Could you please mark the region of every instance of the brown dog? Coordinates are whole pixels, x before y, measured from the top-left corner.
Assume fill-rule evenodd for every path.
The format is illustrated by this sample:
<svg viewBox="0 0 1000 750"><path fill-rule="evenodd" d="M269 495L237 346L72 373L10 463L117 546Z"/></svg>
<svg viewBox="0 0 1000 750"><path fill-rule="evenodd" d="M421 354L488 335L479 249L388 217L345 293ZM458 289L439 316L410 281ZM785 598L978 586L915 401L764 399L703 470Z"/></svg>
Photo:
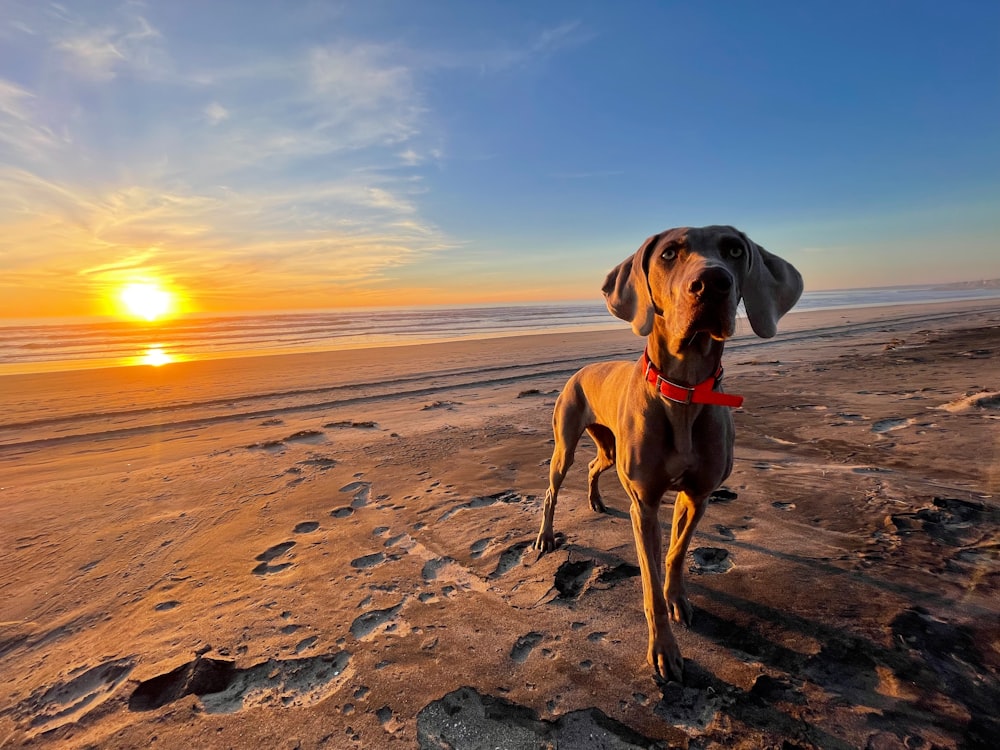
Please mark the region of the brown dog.
<svg viewBox="0 0 1000 750"><path fill-rule="evenodd" d="M642 581L644 609L649 629L648 659L660 679L681 679L683 662L668 620L690 623L692 612L683 583L684 556L711 494L730 474L733 461L734 427L730 409L742 399L721 392L721 360L726 339L734 335L737 306L742 297L751 327L760 338L775 336L777 322L797 301L803 289L802 277L791 265L760 247L739 231L729 226L671 229L647 239L636 253L610 271L602 289L611 314L630 322L636 335L648 337L645 356L638 362L605 362L586 366L569 379L555 405L553 423L555 442L541 528L534 546L543 553L555 549L553 521L558 492L583 432L588 431L599 451L589 467L588 494L592 509L605 512L598 488L599 475L613 464L631 503L631 517ZM677 491L664 582L658 508L667 490Z"/></svg>

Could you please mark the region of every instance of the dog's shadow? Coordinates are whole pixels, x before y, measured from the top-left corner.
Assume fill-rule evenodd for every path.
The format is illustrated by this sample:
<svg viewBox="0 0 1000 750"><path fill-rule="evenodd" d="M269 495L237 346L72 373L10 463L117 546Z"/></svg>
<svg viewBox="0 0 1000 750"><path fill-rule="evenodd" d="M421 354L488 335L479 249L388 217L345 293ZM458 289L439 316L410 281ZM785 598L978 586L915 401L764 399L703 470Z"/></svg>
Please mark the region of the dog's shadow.
<svg viewBox="0 0 1000 750"><path fill-rule="evenodd" d="M744 613L741 618L695 606L691 632L761 662L780 675L760 674L748 691L733 685L686 659L683 686L671 683L664 687L664 702L678 689L709 689L724 697L719 708L738 720L764 729L786 731L824 748L847 748L843 741L797 717L809 701L803 685L808 682L843 696L855 704L871 707L871 730L898 729L893 720L919 734L933 725L968 739L970 748L987 736L998 736L1000 721L993 714L1000 692L997 682L980 679L988 670L974 645L971 630L934 619L918 606L897 615L891 624L897 645L891 648L867 638L790 612L784 612L744 598L692 583L688 591L709 606L720 605L724 611ZM786 631L814 637L823 644L817 653L803 653L781 644L766 634L776 625ZM970 712L967 720L927 710L921 707L933 705L940 695L948 695ZM889 673L909 685L916 695L909 699L882 694L883 675Z"/></svg>

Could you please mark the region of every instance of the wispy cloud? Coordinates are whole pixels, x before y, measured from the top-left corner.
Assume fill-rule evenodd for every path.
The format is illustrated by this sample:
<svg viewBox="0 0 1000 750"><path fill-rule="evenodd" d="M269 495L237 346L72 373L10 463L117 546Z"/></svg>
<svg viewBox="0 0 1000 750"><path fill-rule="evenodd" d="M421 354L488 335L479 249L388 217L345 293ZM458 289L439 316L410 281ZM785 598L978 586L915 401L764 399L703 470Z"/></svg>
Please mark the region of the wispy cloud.
<svg viewBox="0 0 1000 750"><path fill-rule="evenodd" d="M59 147L60 140L50 128L41 122L40 115L37 111L38 105L37 97L25 89L9 81L0 78L0 154L5 152L11 156L27 156L37 158Z"/></svg>
<svg viewBox="0 0 1000 750"><path fill-rule="evenodd" d="M154 59L162 55L159 45L162 39L161 34L142 16L130 11L115 23L97 27L88 26L83 20L69 17L69 28L62 32L57 32L57 38L53 40L53 47L63 55L66 71L71 75L96 81L107 81L115 77L123 68L130 67L137 70L151 70Z"/></svg>
<svg viewBox="0 0 1000 750"><path fill-rule="evenodd" d="M534 62L547 59L556 53L582 46L597 37L595 32L587 28L580 21L572 20L544 29L519 44L507 44L483 51L480 65L482 72L493 72L526 66Z"/></svg>

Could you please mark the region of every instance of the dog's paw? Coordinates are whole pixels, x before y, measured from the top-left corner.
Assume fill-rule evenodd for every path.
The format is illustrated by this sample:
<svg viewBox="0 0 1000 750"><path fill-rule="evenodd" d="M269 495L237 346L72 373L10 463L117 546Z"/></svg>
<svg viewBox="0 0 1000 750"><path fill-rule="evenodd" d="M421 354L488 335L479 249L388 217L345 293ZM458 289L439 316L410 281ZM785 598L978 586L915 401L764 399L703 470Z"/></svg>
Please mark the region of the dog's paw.
<svg viewBox="0 0 1000 750"><path fill-rule="evenodd" d="M607 509L599 494L596 494L589 496L589 504L593 511L597 513L607 513Z"/></svg>
<svg viewBox="0 0 1000 750"><path fill-rule="evenodd" d="M671 620L675 622L690 626L693 618L693 608L683 590L668 589L665 594L668 613Z"/></svg>
<svg viewBox="0 0 1000 750"><path fill-rule="evenodd" d="M563 532L546 534L541 531L532 546L534 549L538 550L536 561L541 559L547 552L551 552L563 545L566 539L565 534L561 533Z"/></svg>
<svg viewBox="0 0 1000 750"><path fill-rule="evenodd" d="M658 681L665 682L674 681L681 682L683 678L683 661L675 639L670 635L658 639L650 638L648 660L654 671L654 676Z"/></svg>
<svg viewBox="0 0 1000 750"><path fill-rule="evenodd" d="M540 531L533 545L533 548L539 551L541 555L553 551L556 547L556 538L553 532L549 531Z"/></svg>

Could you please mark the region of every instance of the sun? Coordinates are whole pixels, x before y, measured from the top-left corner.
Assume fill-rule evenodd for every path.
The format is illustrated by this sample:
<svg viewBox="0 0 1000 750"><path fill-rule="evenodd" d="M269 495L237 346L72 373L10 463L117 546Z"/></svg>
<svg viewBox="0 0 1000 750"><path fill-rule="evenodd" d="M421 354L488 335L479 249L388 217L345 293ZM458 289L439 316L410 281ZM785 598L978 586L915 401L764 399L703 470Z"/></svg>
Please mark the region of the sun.
<svg viewBox="0 0 1000 750"><path fill-rule="evenodd" d="M119 291L119 298L126 311L131 315L151 322L161 318L171 312L174 306L174 297L169 291L164 290L157 283L129 283Z"/></svg>

